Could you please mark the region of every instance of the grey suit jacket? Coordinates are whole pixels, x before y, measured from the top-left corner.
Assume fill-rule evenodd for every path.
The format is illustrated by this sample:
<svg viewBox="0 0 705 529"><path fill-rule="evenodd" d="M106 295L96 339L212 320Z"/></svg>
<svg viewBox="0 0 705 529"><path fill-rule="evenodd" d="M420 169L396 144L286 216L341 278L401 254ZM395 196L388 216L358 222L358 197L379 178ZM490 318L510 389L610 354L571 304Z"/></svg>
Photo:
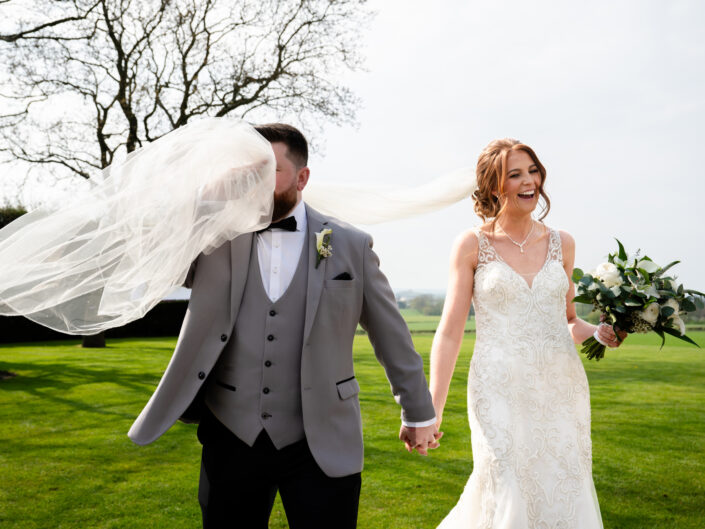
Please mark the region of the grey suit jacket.
<svg viewBox="0 0 705 529"><path fill-rule="evenodd" d="M366 330L376 355L386 372L395 398L401 405L404 419L413 422L427 421L435 416L424 373L422 360L415 350L407 327L398 310L392 290L382 272L369 235L335 219L324 216L307 206L310 254L301 371L301 392L304 426L307 442L316 461L328 476L337 477L360 472L363 466L363 446L358 384L354 376L352 345L358 321ZM154 441L173 425L190 405L216 362L230 336L239 310L247 275L253 234L244 234L223 245L210 254L199 256L187 280L193 291L173 356L156 390L132 426L128 434L135 443L144 445ZM315 232L331 227L332 255L315 268L316 258ZM352 279L333 279L346 272Z"/></svg>

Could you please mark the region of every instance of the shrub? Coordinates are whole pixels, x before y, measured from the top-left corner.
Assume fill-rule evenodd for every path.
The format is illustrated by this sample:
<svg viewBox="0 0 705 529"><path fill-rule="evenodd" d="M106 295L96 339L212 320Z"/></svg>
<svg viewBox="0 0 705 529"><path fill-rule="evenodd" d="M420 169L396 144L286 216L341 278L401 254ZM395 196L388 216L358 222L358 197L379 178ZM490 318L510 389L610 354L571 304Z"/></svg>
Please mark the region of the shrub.
<svg viewBox="0 0 705 529"><path fill-rule="evenodd" d="M21 206L6 206L8 205L0 207L0 229L18 218L23 215L27 212L25 208Z"/></svg>

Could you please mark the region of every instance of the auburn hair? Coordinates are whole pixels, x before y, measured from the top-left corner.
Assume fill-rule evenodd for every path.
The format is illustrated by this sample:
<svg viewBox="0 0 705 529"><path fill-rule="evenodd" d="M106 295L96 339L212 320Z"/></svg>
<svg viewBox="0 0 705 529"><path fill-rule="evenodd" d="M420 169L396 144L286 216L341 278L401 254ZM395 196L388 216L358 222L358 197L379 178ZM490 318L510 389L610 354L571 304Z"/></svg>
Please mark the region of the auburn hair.
<svg viewBox="0 0 705 529"><path fill-rule="evenodd" d="M504 212L507 206L507 200L501 202L500 198L504 193L504 184L507 173L507 159L510 152L515 151L524 151L531 157L540 174L541 179L538 191L544 202L538 221L542 221L550 210L550 201L544 189L544 185L546 177L546 171L532 148L513 138L496 139L489 143L481 153L478 159L476 170L477 189L473 192L474 208L476 214L484 220L493 219L492 225L494 230L494 224Z"/></svg>

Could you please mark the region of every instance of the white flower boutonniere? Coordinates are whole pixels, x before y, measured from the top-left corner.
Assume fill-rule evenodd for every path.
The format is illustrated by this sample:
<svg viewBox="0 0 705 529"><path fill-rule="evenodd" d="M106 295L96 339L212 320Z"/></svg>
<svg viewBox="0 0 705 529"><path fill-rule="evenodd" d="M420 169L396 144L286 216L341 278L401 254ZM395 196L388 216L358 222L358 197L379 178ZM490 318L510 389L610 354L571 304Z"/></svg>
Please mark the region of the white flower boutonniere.
<svg viewBox="0 0 705 529"><path fill-rule="evenodd" d="M332 254L332 247L330 243L331 239L332 229L328 228L316 233L316 243L317 255L315 268L318 268L322 259L329 258Z"/></svg>

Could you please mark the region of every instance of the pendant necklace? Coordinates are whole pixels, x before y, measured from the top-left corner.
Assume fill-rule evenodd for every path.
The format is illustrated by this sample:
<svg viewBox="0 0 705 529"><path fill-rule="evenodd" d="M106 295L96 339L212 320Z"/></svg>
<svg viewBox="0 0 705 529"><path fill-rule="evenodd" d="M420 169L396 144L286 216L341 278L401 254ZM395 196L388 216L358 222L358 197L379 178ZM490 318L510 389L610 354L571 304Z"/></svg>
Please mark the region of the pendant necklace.
<svg viewBox="0 0 705 529"><path fill-rule="evenodd" d="M523 242L519 243L512 239L510 235L502 228L501 224L498 223L498 224L500 228L507 237L512 243L520 248L520 252L523 254L524 253L524 249L523 248L529 239L529 238L533 232L534 228L534 223L532 219L532 224L528 234L527 235Z"/></svg>

